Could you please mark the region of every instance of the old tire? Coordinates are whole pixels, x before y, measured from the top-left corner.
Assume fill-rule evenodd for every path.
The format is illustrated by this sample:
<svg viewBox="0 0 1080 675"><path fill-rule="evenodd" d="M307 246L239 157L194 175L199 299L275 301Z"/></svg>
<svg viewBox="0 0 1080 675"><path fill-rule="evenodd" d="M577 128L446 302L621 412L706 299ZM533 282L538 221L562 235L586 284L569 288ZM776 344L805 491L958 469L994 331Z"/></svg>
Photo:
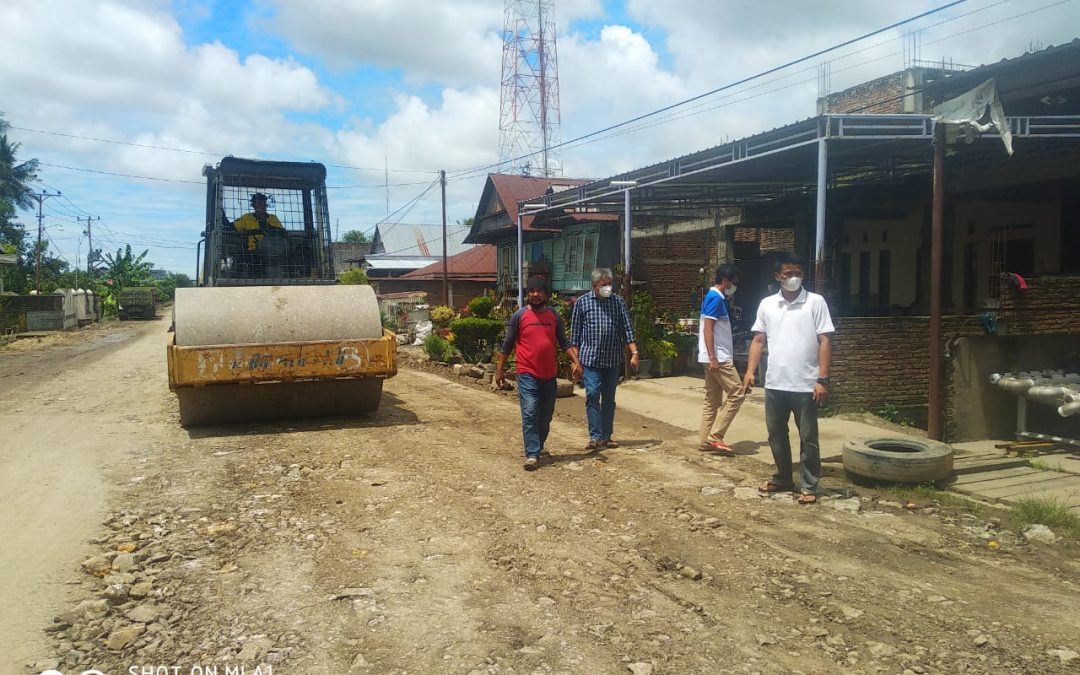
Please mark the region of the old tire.
<svg viewBox="0 0 1080 675"><path fill-rule="evenodd" d="M953 469L953 452L950 446L937 441L912 438L886 438L850 439L843 444L842 456L845 469L850 474L874 480L907 483L934 482L943 480L951 476Z"/></svg>

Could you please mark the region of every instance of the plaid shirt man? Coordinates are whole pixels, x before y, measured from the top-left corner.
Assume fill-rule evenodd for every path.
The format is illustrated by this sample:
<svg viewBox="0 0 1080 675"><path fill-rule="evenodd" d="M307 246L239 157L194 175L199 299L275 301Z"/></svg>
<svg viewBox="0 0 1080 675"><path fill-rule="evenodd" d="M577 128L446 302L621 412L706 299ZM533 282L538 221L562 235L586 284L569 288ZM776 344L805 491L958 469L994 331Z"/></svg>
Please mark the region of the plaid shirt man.
<svg viewBox="0 0 1080 675"><path fill-rule="evenodd" d="M579 348L579 360L583 366L593 368L604 368L616 366L622 363L625 345L635 342L632 324L624 300L616 295L601 300L594 291L577 299L574 304L571 322L571 343Z"/></svg>

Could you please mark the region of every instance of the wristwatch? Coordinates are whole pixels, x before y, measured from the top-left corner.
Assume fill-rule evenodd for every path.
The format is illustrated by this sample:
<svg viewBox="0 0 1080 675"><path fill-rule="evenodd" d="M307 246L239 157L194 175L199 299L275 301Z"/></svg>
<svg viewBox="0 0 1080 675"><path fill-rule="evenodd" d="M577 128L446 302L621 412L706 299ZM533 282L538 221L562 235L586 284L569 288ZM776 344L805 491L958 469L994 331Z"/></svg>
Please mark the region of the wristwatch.
<svg viewBox="0 0 1080 675"><path fill-rule="evenodd" d="M830 378L828 377L821 377L817 379L817 383L827 387L830 385Z"/></svg>

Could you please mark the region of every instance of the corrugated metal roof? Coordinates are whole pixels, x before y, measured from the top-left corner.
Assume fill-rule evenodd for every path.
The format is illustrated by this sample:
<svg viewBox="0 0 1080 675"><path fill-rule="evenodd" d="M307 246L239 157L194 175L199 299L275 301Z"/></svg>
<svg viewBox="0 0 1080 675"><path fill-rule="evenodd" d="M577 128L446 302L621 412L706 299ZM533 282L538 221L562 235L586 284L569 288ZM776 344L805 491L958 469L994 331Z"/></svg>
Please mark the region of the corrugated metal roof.
<svg viewBox="0 0 1080 675"><path fill-rule="evenodd" d="M377 226L373 237L371 253L377 255L441 256L443 252L442 231L442 224L427 224L385 223ZM463 243L469 229L453 224L447 224L447 254L454 255L466 249Z"/></svg>
<svg viewBox="0 0 1080 675"><path fill-rule="evenodd" d="M430 264L436 259L431 256L414 258L393 256L384 257L376 255L369 255L364 260L364 267L376 270L398 270L402 269L417 270Z"/></svg>
<svg viewBox="0 0 1080 675"><path fill-rule="evenodd" d="M496 247L489 245L481 245L469 249L447 259L447 276L452 278L473 277L489 277L493 282L496 278ZM407 273L398 278L409 279L441 279L443 275L443 261L439 260L422 268Z"/></svg>
<svg viewBox="0 0 1080 675"><path fill-rule="evenodd" d="M501 203L505 211L516 216L517 203L541 197L550 189L555 192L575 187L589 183L592 180L584 179L560 178L549 178L502 174L490 174L489 177L492 182Z"/></svg>

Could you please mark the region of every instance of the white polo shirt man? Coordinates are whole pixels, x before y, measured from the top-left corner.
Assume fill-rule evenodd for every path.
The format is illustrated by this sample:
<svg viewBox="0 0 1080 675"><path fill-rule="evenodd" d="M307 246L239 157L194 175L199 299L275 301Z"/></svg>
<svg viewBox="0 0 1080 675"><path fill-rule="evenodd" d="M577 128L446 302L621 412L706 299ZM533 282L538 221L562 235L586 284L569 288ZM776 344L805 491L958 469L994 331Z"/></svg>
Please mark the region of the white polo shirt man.
<svg viewBox="0 0 1080 675"><path fill-rule="evenodd" d="M764 388L791 392L812 393L819 377L819 350L818 335L836 332L824 297L802 288L794 301L787 301L781 292L761 300L751 333L765 333L768 349L768 360Z"/></svg>
<svg viewBox="0 0 1080 675"><path fill-rule="evenodd" d="M779 292L762 300L751 330L755 335L751 345L744 388L751 386L763 348L768 348L768 365L765 378L765 415L768 438L776 469L772 479L758 489L764 493L784 492L795 489L792 473L793 466L787 421L794 416L800 439L799 504L816 504L821 471L817 416L817 409L828 393L831 350L831 334L835 331L825 298L802 287L804 265L795 256L781 256L775 277L782 287Z"/></svg>

